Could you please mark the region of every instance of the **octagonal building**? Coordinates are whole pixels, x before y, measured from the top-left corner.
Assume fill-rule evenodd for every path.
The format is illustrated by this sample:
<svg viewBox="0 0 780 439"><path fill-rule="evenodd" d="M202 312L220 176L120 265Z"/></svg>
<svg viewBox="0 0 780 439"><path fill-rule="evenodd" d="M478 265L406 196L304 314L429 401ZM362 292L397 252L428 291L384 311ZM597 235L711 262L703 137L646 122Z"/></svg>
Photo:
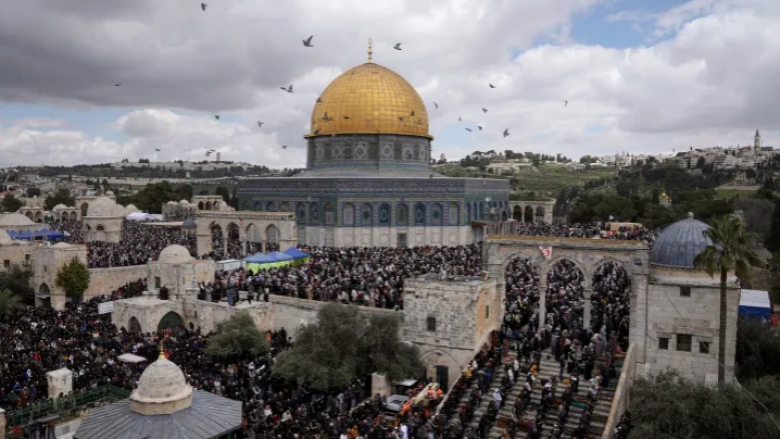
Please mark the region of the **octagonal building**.
<svg viewBox="0 0 780 439"><path fill-rule="evenodd" d="M509 180L489 179L451 178L433 172L430 165L433 138L429 133L428 111L422 99L410 83L393 71L372 61L370 46L368 62L348 70L337 78L321 93L312 112L310 131L306 136L306 171L292 177L244 178L239 181L239 211L292 212L296 213L298 240L301 244L323 246L379 246L408 247L424 245L460 245L482 240L482 223L491 211L505 221L509 216Z"/></svg>

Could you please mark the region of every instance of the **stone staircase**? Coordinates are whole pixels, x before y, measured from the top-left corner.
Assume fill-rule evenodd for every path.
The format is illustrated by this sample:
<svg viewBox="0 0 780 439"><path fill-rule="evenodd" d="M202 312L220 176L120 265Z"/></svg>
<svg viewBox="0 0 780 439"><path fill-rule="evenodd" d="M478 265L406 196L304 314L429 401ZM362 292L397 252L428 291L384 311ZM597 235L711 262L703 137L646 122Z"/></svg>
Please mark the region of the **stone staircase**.
<svg viewBox="0 0 780 439"><path fill-rule="evenodd" d="M522 365L514 386L507 393L502 406L488 434L489 439L497 439L503 436L507 428L513 420L517 423L515 439L527 438L541 408L541 394L544 381L554 377L553 388L554 405L546 412L542 435L545 439L550 436L554 425L557 421L558 407L562 402L561 397L570 376L564 371L564 382L558 382L559 365L555 361L550 350L546 349L542 354L537 376L531 396L531 402L519 420L514 418L513 412L526 380ZM609 414L618 380L614 379L609 382L609 387L603 387L600 391L592 412L588 438L593 439L601 439ZM578 391L573 397L562 438L569 438L573 430L579 425L580 419L587 403L587 396L590 384L581 377ZM482 396L482 401L469 426L477 427L480 423L477 414L484 414L492 398L492 394ZM619 376L624 354L616 354L613 362ZM499 386L503 371L502 367L501 372L495 375ZM604 358L597 358L596 364L603 364ZM509 361L513 361L515 356L510 356Z"/></svg>

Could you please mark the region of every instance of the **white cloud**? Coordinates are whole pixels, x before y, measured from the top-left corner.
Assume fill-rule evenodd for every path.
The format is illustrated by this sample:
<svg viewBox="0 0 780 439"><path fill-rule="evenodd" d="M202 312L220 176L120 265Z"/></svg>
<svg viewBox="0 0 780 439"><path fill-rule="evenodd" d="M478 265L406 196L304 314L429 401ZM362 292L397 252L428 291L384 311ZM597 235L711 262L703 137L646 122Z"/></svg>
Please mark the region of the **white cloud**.
<svg viewBox="0 0 780 439"><path fill-rule="evenodd" d="M625 20L649 22L657 36L668 38L645 47L621 50L579 44L570 37L573 16L593 8L600 0L549 0L544 2L439 0L424 3L398 0L384 2L291 0L284 2L227 0L215 3L203 14L196 3L182 0L120 2L112 7L99 0L29 0L6 7L0 18L0 65L11 67L0 70L0 101L41 103L80 108L127 108L127 112L110 127L128 138L108 141L94 133L29 120L0 121L0 150L16 164L41 162L44 150L65 154L57 162L106 162L150 156L159 147L158 159L201 159L207 149L221 149L225 158L275 166L304 166L305 160L303 135L307 132L313 104L325 86L341 72L365 60L365 39L374 38L375 60L404 76L417 88L429 108L435 155L461 156L476 149L557 152L572 156L630 151L666 151L677 147L748 143L756 126L766 135L780 128L780 114L771 92L780 72L780 35L774 29L780 14L780 3L775 0L694 0L660 14L632 11L616 12L604 23ZM456 122L460 116L471 128L480 123L486 130L468 135ZM557 45L530 46L539 37L553 38ZM300 40L314 34L314 49L303 48ZM296 87L292 95L278 89L291 83ZM404 50L398 53L390 47L402 41ZM508 126L512 135L505 139L500 134ZM212 114L222 114L223 121L214 121ZM523 50L515 60L509 54Z"/></svg>

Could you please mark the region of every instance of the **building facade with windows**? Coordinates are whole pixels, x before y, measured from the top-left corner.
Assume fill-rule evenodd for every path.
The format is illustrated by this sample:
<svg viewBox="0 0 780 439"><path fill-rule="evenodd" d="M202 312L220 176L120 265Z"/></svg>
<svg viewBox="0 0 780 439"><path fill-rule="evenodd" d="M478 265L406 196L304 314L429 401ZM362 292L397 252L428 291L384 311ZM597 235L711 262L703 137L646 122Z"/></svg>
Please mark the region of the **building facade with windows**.
<svg viewBox="0 0 780 439"><path fill-rule="evenodd" d="M240 178L238 191L239 211L295 212L298 238L300 244L324 246L374 246L407 247L423 245L461 245L481 240L483 229L480 223L492 212L505 221L509 216L509 180L458 178L450 178L433 172L430 165L432 156L427 109L417 92L404 78L387 68L372 62L369 51L369 62L346 71L326 88L313 108L310 133L306 135L307 170L293 177Z"/></svg>
<svg viewBox="0 0 780 439"><path fill-rule="evenodd" d="M694 258L712 243L703 233L709 227L689 214L689 218L672 224L661 233L651 249L651 270L645 298L639 296L636 304L632 295L632 308L636 306L646 324L644 332L632 326L632 344L638 338L644 338L645 356L644 373L653 375L675 369L681 376L697 382L711 383L717 381L719 349L724 348L726 352L726 379L733 377L735 361L737 320L741 290L734 275L729 276L727 292L727 328L720 328L720 293L719 276L712 277L705 272L694 267ZM724 347L719 346L719 336L721 329L726 331L726 343Z"/></svg>

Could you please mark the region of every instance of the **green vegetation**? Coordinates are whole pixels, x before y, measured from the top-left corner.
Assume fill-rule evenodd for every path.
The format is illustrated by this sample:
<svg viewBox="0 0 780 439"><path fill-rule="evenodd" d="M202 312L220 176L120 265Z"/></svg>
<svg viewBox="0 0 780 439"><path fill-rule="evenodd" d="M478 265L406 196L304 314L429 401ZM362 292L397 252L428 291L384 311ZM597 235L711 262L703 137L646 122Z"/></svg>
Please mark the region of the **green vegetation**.
<svg viewBox="0 0 780 439"><path fill-rule="evenodd" d="M8 290L26 300L33 298L34 291L30 285L30 280L33 275L33 271L18 265L12 265L11 267L0 272L0 291Z"/></svg>
<svg viewBox="0 0 780 439"><path fill-rule="evenodd" d="M177 201L192 198L192 187L189 185L172 185L169 181L164 181L159 183L149 184L144 188L132 195L118 197L117 202L122 205L133 204L141 211L154 214L160 214L163 204L169 201Z"/></svg>
<svg viewBox="0 0 780 439"><path fill-rule="evenodd" d="M77 302L81 302L84 292L88 289L90 278L88 267L75 256L72 260L58 270L55 280L56 285L64 289L67 297L72 299Z"/></svg>
<svg viewBox="0 0 780 439"><path fill-rule="evenodd" d="M573 171L565 168L561 165L541 165L537 167L521 168L511 178L511 187L514 191L527 192L533 192L537 194L542 194L555 198L565 187L589 185L595 187L607 184L613 176L614 172L609 169L603 169L579 171Z"/></svg>
<svg viewBox="0 0 780 439"><path fill-rule="evenodd" d="M53 209L56 205L61 204L71 207L75 206L75 197L71 196L70 190L63 188L57 190L54 194L45 198L44 203L44 209L49 211Z"/></svg>
<svg viewBox="0 0 780 439"><path fill-rule="evenodd" d="M737 367L736 377L741 381L755 380L765 376L780 376L780 335L773 329L755 320L740 320L738 326L736 347Z"/></svg>
<svg viewBox="0 0 780 439"><path fill-rule="evenodd" d="M8 313L14 310L23 308L24 306L23 302L20 296L16 294L9 290L5 289L6 290L0 290L0 315Z"/></svg>
<svg viewBox="0 0 780 439"><path fill-rule="evenodd" d="M208 355L215 357L239 359L253 357L266 353L269 349L269 343L261 332L256 326L250 315L245 312L240 312L228 320L219 324L215 334L209 337L205 350Z"/></svg>
<svg viewBox="0 0 780 439"><path fill-rule="evenodd" d="M710 228L703 233L714 243L705 248L703 252L696 256L694 260L694 266L705 270L710 276L719 275L720 285L720 291L719 328L727 328L727 312L729 308L727 297L727 280L729 272L734 272L738 278L748 281L751 275L751 267L764 265L753 249L756 243L756 237L745 230L744 222L737 215L726 215L721 219L712 221ZM725 380L726 349L719 349L718 383L722 384ZM719 330L719 346L726 346L726 330Z"/></svg>
<svg viewBox="0 0 780 439"><path fill-rule="evenodd" d="M5 212L15 212L19 209L24 206L24 202L16 198L10 193L6 193L3 198L0 202L0 209Z"/></svg>
<svg viewBox="0 0 780 439"><path fill-rule="evenodd" d="M316 389L325 390L345 389L356 380L375 372L387 374L390 379L418 377L424 369L417 348L404 343L400 340L399 331L400 320L398 315L377 315L365 316L354 306L329 303L320 310L316 322L302 327L299 331L293 348L279 354L274 369L274 375L287 380L307 383Z"/></svg>

